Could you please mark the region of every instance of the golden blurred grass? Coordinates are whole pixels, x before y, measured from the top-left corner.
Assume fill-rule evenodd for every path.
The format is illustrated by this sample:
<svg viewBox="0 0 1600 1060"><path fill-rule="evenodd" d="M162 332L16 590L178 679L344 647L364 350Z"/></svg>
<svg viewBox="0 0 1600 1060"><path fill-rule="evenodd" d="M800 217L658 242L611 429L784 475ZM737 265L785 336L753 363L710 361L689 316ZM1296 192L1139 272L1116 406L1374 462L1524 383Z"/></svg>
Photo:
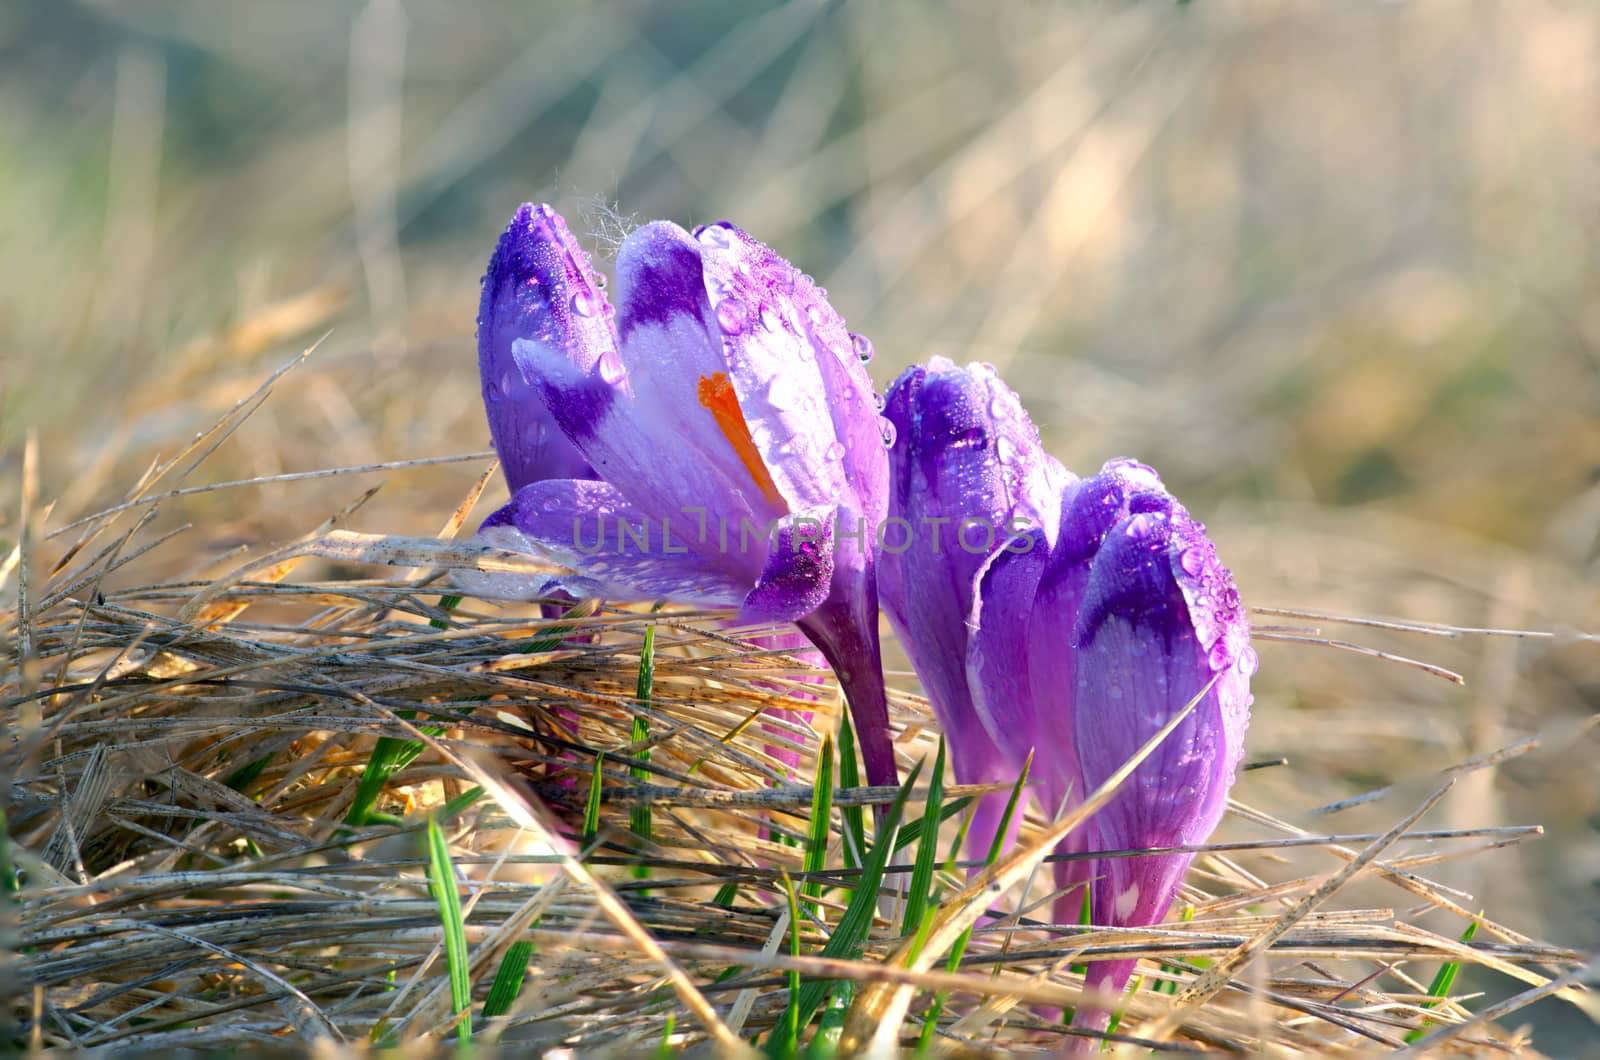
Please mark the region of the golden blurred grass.
<svg viewBox="0 0 1600 1060"><path fill-rule="evenodd" d="M456 10L387 0L293 10L177 2L63 5L27 0L0 13L0 487L0 552L19 539L25 436L38 437L37 563L51 559L50 529L115 501L156 455L174 453L313 339L318 350L202 467L205 482L473 452L487 448L470 341L477 280L491 240L520 200L553 199L607 245L616 229L596 200L640 216L737 220L822 280L853 327L874 337L879 382L929 354L994 361L1022 395L1059 456L1081 474L1124 452L1148 460L1207 522L1251 603L1557 633L1547 640L1363 632L1363 641L1463 672L1464 690L1405 669L1303 645L1264 650L1250 753L1292 763L1249 776L1248 799L1308 828L1382 832L1436 771L1535 733L1569 734L1460 782L1439 810L1458 828L1539 822L1550 838L1439 870L1510 927L1592 951L1600 944L1600 782L1593 767L1600 654L1570 630L1600 630L1595 558L1600 519L1600 309L1595 258L1600 17L1592 5L1512 0L1325 6L1231 2L984 9L970 5L704 6L694 12L553 5ZM469 462L205 493L164 502L143 533L190 528L104 580L105 592L216 574L308 531L382 481L348 525L374 533L435 534L483 467ZM1315 808L1390 783L1396 794L1322 819ZM317 583L371 572L313 559L296 576Z"/></svg>

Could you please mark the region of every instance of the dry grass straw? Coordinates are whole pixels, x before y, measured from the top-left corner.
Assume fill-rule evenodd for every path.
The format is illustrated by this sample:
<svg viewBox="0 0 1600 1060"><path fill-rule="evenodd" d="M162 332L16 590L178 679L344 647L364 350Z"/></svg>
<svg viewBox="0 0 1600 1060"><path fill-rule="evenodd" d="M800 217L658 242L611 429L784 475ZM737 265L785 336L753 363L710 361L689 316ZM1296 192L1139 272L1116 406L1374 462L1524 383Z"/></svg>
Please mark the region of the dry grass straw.
<svg viewBox="0 0 1600 1060"><path fill-rule="evenodd" d="M1114 1038L1143 1048L1335 1053L1406 1047L1441 1055L1516 1051L1525 1039L1475 1015L1473 997L1431 997L1426 980L1447 961L1491 970L1519 984L1496 1018L1553 992L1594 1013L1581 981L1585 955L1514 933L1426 874L1439 864L1536 837L1537 825L1431 830L1422 821L1442 787L1381 834L1313 835L1274 815L1236 804L1234 824L1251 838L1205 846L1182 898L1188 920L1145 930L1084 929L1039 921L1048 899L1036 870L1063 825L1030 820L1022 849L967 887L964 864L947 860L935 880L945 896L924 949L901 937L897 915L912 850L890 858L871 935L858 960L817 956L861 875L836 807L823 871L802 871L818 744L811 729L772 718L802 665L727 635L706 614L583 608L557 620L477 602L441 608L446 568L516 569L529 561L455 541L487 474L435 539L359 534L340 528L365 495L306 536L267 556L186 578L146 584L128 574L166 535L151 530L152 514L266 397L272 379L181 452L146 473L121 503L48 533L31 472L24 476L21 543L2 567L14 605L3 617L7 853L25 881L12 906L12 970L25 984L4 1003L18 1043L130 1051L296 1042L430 1044L458 1030L420 830L430 813L441 817L462 900L475 1009L513 943L533 942L530 975L507 1014L477 1021L476 1042L562 1043L596 1054L704 1042L734 1053L765 1037L786 1008L788 974L859 983L846 1042L914 1043L935 991L949 993L930 1044L935 1051L1061 1047L1065 1030L1039 1013L1081 1002L1082 961L1136 955L1146 962ZM348 823L360 780L381 737L419 741L423 752L393 778L380 805L397 823ZM902 694L892 703L903 769L936 748L925 702ZM817 914L802 916L800 954L789 951L788 882L823 884ZM1392 884L1396 906L1341 908L1341 889L1357 875ZM387 575L296 580L306 556L395 569ZM1469 943L1419 925L1438 910L1480 928ZM642 635L655 625L651 696L637 697ZM594 769L603 774L597 831L583 835L586 796ZM838 791L835 807L889 802L894 791L859 788ZM950 939L968 924L978 926L959 969L944 964ZM840 707L832 690L817 707L817 728L837 728ZM629 827L638 806L652 809L648 839ZM793 773L770 754L774 744L801 754Z"/></svg>

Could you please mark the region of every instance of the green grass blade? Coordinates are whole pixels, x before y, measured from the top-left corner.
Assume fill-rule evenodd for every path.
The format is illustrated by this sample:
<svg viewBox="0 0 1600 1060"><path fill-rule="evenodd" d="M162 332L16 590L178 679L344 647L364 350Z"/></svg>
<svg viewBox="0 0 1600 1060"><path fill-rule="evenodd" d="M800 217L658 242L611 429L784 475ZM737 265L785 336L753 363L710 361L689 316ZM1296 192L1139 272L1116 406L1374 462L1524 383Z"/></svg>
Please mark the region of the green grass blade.
<svg viewBox="0 0 1600 1060"><path fill-rule="evenodd" d="M581 845L585 847L593 843L598 834L602 791L604 752L596 755L584 816L581 835Z"/></svg>
<svg viewBox="0 0 1600 1060"><path fill-rule="evenodd" d="M938 831L936 827L925 829L926 834L919 837L907 901L901 927L902 936L922 929L924 921L924 912L928 907L937 860ZM946 752L945 742L941 736L930 782L923 821L938 821L943 797L943 780Z"/></svg>
<svg viewBox="0 0 1600 1060"><path fill-rule="evenodd" d="M428 878L441 916L452 1001L452 1011L463 1016L459 1025L459 1041L471 1041L472 1031L470 1010L471 996L465 926L459 892L446 841L436 819L430 818L427 825Z"/></svg>
<svg viewBox="0 0 1600 1060"><path fill-rule="evenodd" d="M1435 999L1443 999L1448 995L1459 972L1461 962L1451 961L1441 965L1430 985L1428 994ZM1408 1033L1404 1040L1409 1044L1421 1040L1432 1021L1427 1021L1424 1025ZM1473 919L1459 938L1464 943L1473 941L1480 921ZM1439 1000L1425 1002L1421 1007L1428 1009L1437 1007Z"/></svg>
<svg viewBox="0 0 1600 1060"><path fill-rule="evenodd" d="M961 815L974 801L969 795L947 801L940 809L933 826L936 834L939 827L948 821ZM897 834L896 841L898 850L919 842L924 830L928 823L926 818L919 818L906 824ZM960 848L959 843L951 849L948 861L953 862L957 860ZM965 828L962 828L963 835L957 838L964 838Z"/></svg>
<svg viewBox="0 0 1600 1060"><path fill-rule="evenodd" d="M847 980L838 982L830 993L827 1004L818 1020L818 1026L806 1053L807 1060L831 1060L838 1056L842 1032L848 1016L849 1007L854 997L854 984Z"/></svg>
<svg viewBox="0 0 1600 1060"><path fill-rule="evenodd" d="M787 974L789 997L785 1011L775 1026L766 1046L767 1054L779 1060L788 1060L797 1054L801 1023L799 1019L801 1008L801 981L798 969L790 969ZM790 915L790 950L792 956L799 957L801 952L799 903L794 885L787 872L783 872L782 877Z"/></svg>
<svg viewBox="0 0 1600 1060"><path fill-rule="evenodd" d="M646 627L643 637L636 688L636 698L642 705L650 702L653 690L655 624ZM647 804L633 807L630 811L630 830L642 839L649 840L652 835L652 808ZM648 740L650 732L648 722L644 717L636 715L632 721L631 739L635 745ZM629 774L642 783L647 783L651 775L649 770L639 765L632 765ZM650 750L641 750L635 756L638 762L649 762ZM640 878L648 877L648 867L640 865L634 874Z"/></svg>
<svg viewBox="0 0 1600 1060"><path fill-rule="evenodd" d="M528 940L519 940L512 943L503 956L481 1012L486 1019L507 1013L520 993L530 961L535 952L535 944Z"/></svg>
<svg viewBox="0 0 1600 1060"><path fill-rule="evenodd" d="M803 868L806 873L818 873L826 867L826 855L829 843L833 792L833 743L830 735L824 734L819 754L814 782L810 824L803 861ZM802 892L808 899L820 898L823 888L821 881L810 881L803 885ZM814 912L817 907L817 902L807 903Z"/></svg>
<svg viewBox="0 0 1600 1060"><path fill-rule="evenodd" d="M840 786L844 788L860 787L861 780L852 723L847 709L842 712L838 740ZM844 846L845 867L858 868L858 852L866 850L865 808L858 806L842 807L842 818L849 840Z"/></svg>
<svg viewBox="0 0 1600 1060"><path fill-rule="evenodd" d="M440 597L437 606L441 611L448 612L459 606L463 599L462 595L448 595ZM429 624L433 628L440 630L445 630L449 628L448 622L438 618L430 620Z"/></svg>

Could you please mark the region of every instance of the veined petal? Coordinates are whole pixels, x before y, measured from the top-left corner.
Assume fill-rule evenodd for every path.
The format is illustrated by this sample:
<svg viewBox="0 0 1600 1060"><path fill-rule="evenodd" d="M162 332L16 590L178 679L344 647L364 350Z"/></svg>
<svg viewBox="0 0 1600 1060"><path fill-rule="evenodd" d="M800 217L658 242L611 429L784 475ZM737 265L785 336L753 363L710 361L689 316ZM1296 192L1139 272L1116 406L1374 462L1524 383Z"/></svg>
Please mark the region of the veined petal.
<svg viewBox="0 0 1600 1060"><path fill-rule="evenodd" d="M738 620L742 622L794 622L813 611L829 596L834 572L834 512L828 510L786 520L778 527L760 580L745 599Z"/></svg>
<svg viewBox="0 0 1600 1060"><path fill-rule="evenodd" d="M1055 697L1036 699L1030 680L1030 660L1035 643L1049 644L1033 634L1038 623L1051 619L1034 608L1035 595L1050 559L1043 528L1035 528L1012 539L990 557L977 574L967 657L967 674L974 707L988 735L1015 762L1022 762L1029 752L1039 747L1041 724L1035 710L1052 712L1058 707ZM1061 728L1052 725L1049 752L1034 764L1035 775L1047 769L1053 772ZM1049 654L1070 657L1070 652L1056 649Z"/></svg>
<svg viewBox="0 0 1600 1060"><path fill-rule="evenodd" d="M623 361L636 398L633 414L642 430L660 446L688 447L696 454L703 469L687 481L662 482L661 488L678 505L703 504L734 519L745 513L769 519L787 514L791 509L747 417L724 350L722 332L708 294L700 246L686 231L669 222L653 222L633 232L623 244L617 266L621 305L619 325ZM707 472L713 468L720 488L708 497ZM629 470L630 476L652 472L649 467Z"/></svg>
<svg viewBox="0 0 1600 1060"><path fill-rule="evenodd" d="M516 340L535 340L557 349L571 362L587 369L608 353L615 357L616 336L611 322L612 312L596 282L588 260L559 215L548 206L522 205L499 241L483 279L477 333L483 395L493 443L512 491L538 479L590 477L591 470L581 454L557 428L541 394L524 378L511 349Z"/></svg>
<svg viewBox="0 0 1600 1060"><path fill-rule="evenodd" d="M836 503L845 490L844 448L830 413L835 399L847 396L829 391L813 338L835 326L843 334L843 324L811 281L770 249L730 223L724 222L695 229L706 285L732 383L755 443L780 494L796 509ZM871 388L852 342L845 338L843 350L828 355L848 357L860 376L859 384Z"/></svg>
<svg viewBox="0 0 1600 1060"><path fill-rule="evenodd" d="M1239 660L1207 648L1197 635L1196 617L1182 586L1184 550L1196 547L1197 528L1170 495L1149 491L1129 498L1129 514L1110 529L1093 560L1077 626L1078 664L1074 729L1086 785L1097 786L1189 701L1200 695L1198 706L1140 767L1094 821L1099 849L1181 845L1204 841L1220 820L1239 753L1248 693L1239 678ZM1165 914L1190 859L1174 855L1102 861L1093 891L1096 921L1115 924L1156 923ZM1208 567L1218 596L1232 589L1231 580L1210 553ZM1241 627L1235 638L1244 636L1242 613L1228 621Z"/></svg>
<svg viewBox="0 0 1600 1060"><path fill-rule="evenodd" d="M572 573L555 577L532 594L539 597L559 589L575 595L640 600L669 599L715 607L738 606L750 587L709 555L692 545L696 529L692 520L673 521L632 506L613 484L588 480L548 480L527 485L480 526L479 537L491 544L533 554L570 568ZM481 595L497 595L494 581L485 579L486 584L463 586Z"/></svg>

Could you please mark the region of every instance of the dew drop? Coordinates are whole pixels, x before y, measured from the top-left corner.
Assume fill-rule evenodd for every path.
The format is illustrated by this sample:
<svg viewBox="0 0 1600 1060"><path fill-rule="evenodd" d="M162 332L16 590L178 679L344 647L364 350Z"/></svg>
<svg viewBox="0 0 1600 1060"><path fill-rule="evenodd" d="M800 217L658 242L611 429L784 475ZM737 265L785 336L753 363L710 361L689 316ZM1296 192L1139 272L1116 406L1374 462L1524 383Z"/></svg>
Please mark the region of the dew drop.
<svg viewBox="0 0 1600 1060"><path fill-rule="evenodd" d="M825 451L825 458L830 462L842 460L845 452L845 447L842 442L836 440L829 445Z"/></svg>
<svg viewBox="0 0 1600 1060"><path fill-rule="evenodd" d="M1259 666L1259 657L1253 648L1246 646L1240 654L1237 661L1238 671L1245 677L1254 676Z"/></svg>
<svg viewBox="0 0 1600 1060"><path fill-rule="evenodd" d="M613 353L600 358L598 367L601 379L610 386L618 386L626 376L626 371L620 359Z"/></svg>
<svg viewBox="0 0 1600 1060"><path fill-rule="evenodd" d="M1128 522L1125 528L1126 537L1140 541L1145 540L1151 533L1151 526L1149 517L1142 512L1133 516Z"/></svg>
<svg viewBox="0 0 1600 1060"><path fill-rule="evenodd" d="M804 335L804 326L795 303L791 301L785 301L783 308L783 321L798 335Z"/></svg>
<svg viewBox="0 0 1600 1060"><path fill-rule="evenodd" d="M523 443L531 447L540 445L545 442L548 435L548 426L543 420L530 423L525 429L523 435Z"/></svg>
<svg viewBox="0 0 1600 1060"><path fill-rule="evenodd" d="M1219 637L1214 645L1210 649L1208 657L1208 663L1211 669L1216 672L1225 670L1233 660L1225 638Z"/></svg>
<svg viewBox="0 0 1600 1060"><path fill-rule="evenodd" d="M594 281L597 288L603 291L608 287L608 279L607 274L601 271L594 272Z"/></svg>
<svg viewBox="0 0 1600 1060"><path fill-rule="evenodd" d="M811 304L806 308L805 313L806 318L809 324L812 328L820 328L824 322L824 315L820 307L815 304Z"/></svg>
<svg viewBox="0 0 1600 1060"><path fill-rule="evenodd" d="M775 310L769 306L763 305L760 309L760 320L764 329L769 332L779 332L783 326L781 318Z"/></svg>
<svg viewBox="0 0 1600 1060"><path fill-rule="evenodd" d="M719 222L714 224L700 227L695 232L696 238L702 243L712 247L725 249L731 246L733 238L730 225L725 222Z"/></svg>
<svg viewBox="0 0 1600 1060"><path fill-rule="evenodd" d="M502 374L498 384L498 388L502 394L509 396L517 390L518 377L513 371L507 371Z"/></svg>
<svg viewBox="0 0 1600 1060"><path fill-rule="evenodd" d="M572 296L571 303L572 311L578 316L587 318L594 316L597 304L596 297L586 290L580 290Z"/></svg>
<svg viewBox="0 0 1600 1060"><path fill-rule="evenodd" d="M1202 549L1198 547L1190 547L1182 552L1180 558L1180 565L1184 572L1191 576L1200 576L1205 568L1205 557Z"/></svg>
<svg viewBox="0 0 1600 1060"><path fill-rule="evenodd" d="M491 380L485 384L484 390L486 399L490 401L502 401L505 395L503 390L498 382Z"/></svg>
<svg viewBox="0 0 1600 1060"><path fill-rule="evenodd" d="M992 399L989 405L989 413L997 419L1011 419L1012 411L1003 395L997 394Z"/></svg>
<svg viewBox="0 0 1600 1060"><path fill-rule="evenodd" d="M1011 464L1017 460L1019 452L1017 445L1009 436L1002 434L996 440L995 445L996 457L1001 464Z"/></svg>
<svg viewBox="0 0 1600 1060"><path fill-rule="evenodd" d="M895 443L897 435L896 429L892 421L885 417L879 416L880 433L885 447L892 447Z"/></svg>
<svg viewBox="0 0 1600 1060"><path fill-rule="evenodd" d="M771 407L779 411L786 411L794 408L799 402L801 395L793 375L786 372L778 372L770 382L766 397Z"/></svg>
<svg viewBox="0 0 1600 1060"><path fill-rule="evenodd" d="M874 391L873 397L875 406L878 412L882 413L886 406L886 398L884 394Z"/></svg>
<svg viewBox="0 0 1600 1060"><path fill-rule="evenodd" d="M715 311L719 325L724 332L731 335L736 335L744 331L746 309L745 305L736 298L726 298L718 304Z"/></svg>
<svg viewBox="0 0 1600 1060"><path fill-rule="evenodd" d="M872 360L874 353L873 343L866 336L858 333L850 333L850 340L856 355L862 363L867 363Z"/></svg>
<svg viewBox="0 0 1600 1060"><path fill-rule="evenodd" d="M798 350L799 356L802 361L809 362L813 360L815 356L815 351L809 340L802 332L802 340Z"/></svg>

